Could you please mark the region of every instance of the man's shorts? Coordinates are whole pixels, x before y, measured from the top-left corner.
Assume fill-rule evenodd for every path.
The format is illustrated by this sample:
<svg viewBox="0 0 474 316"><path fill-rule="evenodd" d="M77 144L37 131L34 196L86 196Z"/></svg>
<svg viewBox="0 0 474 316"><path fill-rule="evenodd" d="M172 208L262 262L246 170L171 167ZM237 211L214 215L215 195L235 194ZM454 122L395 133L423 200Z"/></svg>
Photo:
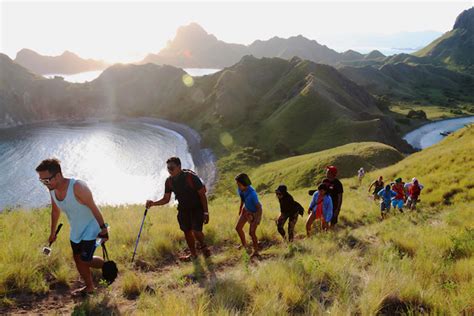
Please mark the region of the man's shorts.
<svg viewBox="0 0 474 316"><path fill-rule="evenodd" d="M180 228L183 232L192 231L190 230L201 232L203 227L204 219L204 210L195 209L193 210L179 210L177 216L178 221Z"/></svg>
<svg viewBox="0 0 474 316"><path fill-rule="evenodd" d="M402 209L404 205L404 200L402 199L395 199L393 200L392 201L392 205L395 209L396 208Z"/></svg>
<svg viewBox="0 0 474 316"><path fill-rule="evenodd" d="M72 250L74 255L80 255L80 259L85 262L89 262L93 259L93 255L95 251L96 247L96 241L95 239L93 240L83 240L79 243L75 243L71 241L70 242Z"/></svg>
<svg viewBox="0 0 474 316"><path fill-rule="evenodd" d="M381 200L380 207L381 212L389 212L391 207L390 202L387 204L386 202L382 201Z"/></svg>

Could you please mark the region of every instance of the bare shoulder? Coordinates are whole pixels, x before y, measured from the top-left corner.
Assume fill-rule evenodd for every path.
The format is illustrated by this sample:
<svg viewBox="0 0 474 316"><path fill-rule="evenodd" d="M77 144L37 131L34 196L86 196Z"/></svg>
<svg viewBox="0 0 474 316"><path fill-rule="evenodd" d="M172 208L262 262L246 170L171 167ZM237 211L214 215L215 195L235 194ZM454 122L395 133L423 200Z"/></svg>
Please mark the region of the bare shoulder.
<svg viewBox="0 0 474 316"><path fill-rule="evenodd" d="M81 200L84 198L87 198L91 193L90 189L89 188L85 182L81 180L76 180L76 182L74 184L74 192L75 196Z"/></svg>

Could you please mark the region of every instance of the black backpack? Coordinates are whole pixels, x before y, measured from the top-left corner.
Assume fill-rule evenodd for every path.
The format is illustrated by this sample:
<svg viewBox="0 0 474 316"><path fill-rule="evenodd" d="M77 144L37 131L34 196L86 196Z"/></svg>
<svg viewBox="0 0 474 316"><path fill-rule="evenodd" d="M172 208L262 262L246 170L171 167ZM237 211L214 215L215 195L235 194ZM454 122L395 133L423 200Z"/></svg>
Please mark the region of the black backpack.
<svg viewBox="0 0 474 316"><path fill-rule="evenodd" d="M297 211L299 215L303 216L304 212L304 209L302 205L296 201L294 201L294 206Z"/></svg>
<svg viewBox="0 0 474 316"><path fill-rule="evenodd" d="M118 270L117 266L115 262L109 259L108 253L104 242L102 245L104 263L102 269L102 278L106 281L108 285L112 284L115 280L118 274Z"/></svg>

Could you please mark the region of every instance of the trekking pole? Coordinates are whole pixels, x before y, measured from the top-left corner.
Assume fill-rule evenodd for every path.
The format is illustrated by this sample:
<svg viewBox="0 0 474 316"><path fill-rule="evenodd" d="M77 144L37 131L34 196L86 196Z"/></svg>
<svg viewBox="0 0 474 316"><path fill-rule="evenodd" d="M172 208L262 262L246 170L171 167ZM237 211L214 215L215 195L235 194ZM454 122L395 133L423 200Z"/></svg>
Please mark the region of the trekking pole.
<svg viewBox="0 0 474 316"><path fill-rule="evenodd" d="M141 234L144 224L145 219L147 214L148 208L146 208L144 214L141 225L137 238L134 251L133 254L131 262L133 263L136 253L136 252L138 245Z"/></svg>

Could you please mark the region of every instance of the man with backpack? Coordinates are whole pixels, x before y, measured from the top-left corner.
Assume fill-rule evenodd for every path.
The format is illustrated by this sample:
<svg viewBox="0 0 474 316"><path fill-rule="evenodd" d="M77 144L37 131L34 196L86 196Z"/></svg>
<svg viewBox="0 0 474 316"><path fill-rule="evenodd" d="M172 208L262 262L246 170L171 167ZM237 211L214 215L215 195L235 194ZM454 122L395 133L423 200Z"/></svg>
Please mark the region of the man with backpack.
<svg viewBox="0 0 474 316"><path fill-rule="evenodd" d="M408 198L407 199L406 205L409 209L414 210L416 209L416 205L418 201L419 196L424 186L420 184L418 180L415 178L413 178L411 183L409 183L405 184L405 189L407 193Z"/></svg>
<svg viewBox="0 0 474 316"><path fill-rule="evenodd" d="M294 228L296 224L298 219L298 215L304 215L304 208L297 202L293 198L288 192L286 185L280 185L275 191L277 197L280 204L280 215L277 221L277 227L278 231L282 236L285 240L285 232L284 225L288 219L289 220L288 227L288 241L292 242L294 238Z"/></svg>
<svg viewBox="0 0 474 316"><path fill-rule="evenodd" d="M177 217L180 228L184 233L186 241L190 251L190 255L180 257L180 260L188 261L197 259L196 242L197 240L199 247L205 257L209 257L211 253L205 242L204 235L202 231L203 225L209 222L208 204L206 194L206 188L198 176L193 171L181 168L181 160L177 157L172 157L167 160L167 168L170 175L165 182L165 190L163 198L157 201L146 200L146 208L168 204L171 197L171 193L174 193L178 203L178 213Z"/></svg>

